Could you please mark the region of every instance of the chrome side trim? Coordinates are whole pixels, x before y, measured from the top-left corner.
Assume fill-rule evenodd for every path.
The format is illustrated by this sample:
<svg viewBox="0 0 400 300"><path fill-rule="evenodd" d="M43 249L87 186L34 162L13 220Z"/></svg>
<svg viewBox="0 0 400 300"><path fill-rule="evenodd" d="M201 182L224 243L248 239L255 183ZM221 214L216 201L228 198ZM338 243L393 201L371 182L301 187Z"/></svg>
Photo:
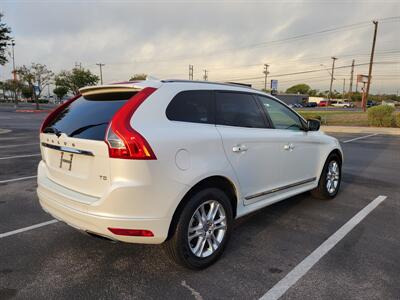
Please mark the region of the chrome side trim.
<svg viewBox="0 0 400 300"><path fill-rule="evenodd" d="M287 189L301 185L315 181L318 178L314 177L309 179L308 179L291 184L280 187L266 191L258 193L253 195L247 196L246 195L245 200L249 200L266 195L270 194Z"/></svg>
<svg viewBox="0 0 400 300"><path fill-rule="evenodd" d="M69 153L84 155L89 156L94 156L94 154L93 153L89 151L83 150L67 147L54 145L42 142L41 145L44 147L46 147L51 149Z"/></svg>

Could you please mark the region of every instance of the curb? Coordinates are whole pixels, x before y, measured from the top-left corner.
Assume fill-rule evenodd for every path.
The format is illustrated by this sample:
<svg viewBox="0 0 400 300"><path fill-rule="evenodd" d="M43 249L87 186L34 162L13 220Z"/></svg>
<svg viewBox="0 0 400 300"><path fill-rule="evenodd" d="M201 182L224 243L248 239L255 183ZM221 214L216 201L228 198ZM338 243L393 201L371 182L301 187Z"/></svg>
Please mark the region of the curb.
<svg viewBox="0 0 400 300"><path fill-rule="evenodd" d="M47 113L51 111L49 110L39 110L23 109L19 109L21 110L17 110L14 112L21 113Z"/></svg>
<svg viewBox="0 0 400 300"><path fill-rule="evenodd" d="M356 133L375 134L373 133L392 135L400 135L400 128L395 128L373 127L368 127L346 126L321 126L321 130L325 132L344 133Z"/></svg>

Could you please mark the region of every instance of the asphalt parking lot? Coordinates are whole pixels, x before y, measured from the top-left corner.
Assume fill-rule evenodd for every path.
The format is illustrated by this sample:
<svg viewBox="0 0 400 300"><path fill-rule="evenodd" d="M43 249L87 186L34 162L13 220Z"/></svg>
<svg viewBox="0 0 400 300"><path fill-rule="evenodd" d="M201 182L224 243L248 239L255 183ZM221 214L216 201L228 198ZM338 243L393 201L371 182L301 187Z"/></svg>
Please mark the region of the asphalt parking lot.
<svg viewBox="0 0 400 300"><path fill-rule="evenodd" d="M295 268L340 228L380 195L387 197L307 270L303 270L295 283L286 287L282 299L400 299L400 136L373 135L364 138L362 134L339 134L335 135L342 143L345 159L341 192L332 202L313 199L309 194L303 194L266 208L236 221L229 247L219 262L204 271L190 271L177 266L168 260L161 246L112 243L89 237L59 222L35 228L30 227L53 219L40 208L36 194L36 167L39 161L38 128L45 113L16 113L11 110L0 108L0 128L12 131L0 134L0 299L18 298L23 299L72 299L81 298L116 299L257 299L262 297L282 280L287 279Z"/></svg>

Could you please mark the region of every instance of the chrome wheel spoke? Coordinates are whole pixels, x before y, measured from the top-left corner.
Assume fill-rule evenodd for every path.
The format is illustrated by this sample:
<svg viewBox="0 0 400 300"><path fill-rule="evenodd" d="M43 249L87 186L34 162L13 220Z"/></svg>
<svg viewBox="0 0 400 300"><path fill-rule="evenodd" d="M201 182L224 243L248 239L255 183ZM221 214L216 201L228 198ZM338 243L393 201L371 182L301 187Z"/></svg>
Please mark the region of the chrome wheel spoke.
<svg viewBox="0 0 400 300"><path fill-rule="evenodd" d="M225 236L227 228L225 211L222 205L218 201L210 200L203 203L195 210L189 223L187 235L188 242L190 249L195 256L200 257L206 257L212 255L219 247Z"/></svg>
<svg viewBox="0 0 400 300"><path fill-rule="evenodd" d="M340 176L340 170L339 165L336 161L332 160L329 164L326 178L326 185L327 191L331 194L335 192L339 184Z"/></svg>

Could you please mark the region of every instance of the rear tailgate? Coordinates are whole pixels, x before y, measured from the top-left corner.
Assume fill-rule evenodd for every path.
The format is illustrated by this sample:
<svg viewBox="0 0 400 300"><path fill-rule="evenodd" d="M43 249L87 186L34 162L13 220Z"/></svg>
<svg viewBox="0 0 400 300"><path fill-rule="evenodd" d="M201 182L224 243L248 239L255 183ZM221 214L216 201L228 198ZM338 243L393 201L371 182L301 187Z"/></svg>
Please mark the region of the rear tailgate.
<svg viewBox="0 0 400 300"><path fill-rule="evenodd" d="M47 124L40 135L40 139L42 156L47 168L47 175L50 180L69 189L94 197L101 197L106 192L110 185L110 161L107 144L104 139L108 125L113 116L137 91L131 89L127 91L110 92L106 90L96 93L79 97L58 113L56 117Z"/></svg>
<svg viewBox="0 0 400 300"><path fill-rule="evenodd" d="M85 139L70 138L63 134L59 137L52 134L41 133L41 144L42 156L47 168L47 175L50 180L72 190L95 197L101 197L106 191L109 186L110 170L109 165L108 148L105 142Z"/></svg>

